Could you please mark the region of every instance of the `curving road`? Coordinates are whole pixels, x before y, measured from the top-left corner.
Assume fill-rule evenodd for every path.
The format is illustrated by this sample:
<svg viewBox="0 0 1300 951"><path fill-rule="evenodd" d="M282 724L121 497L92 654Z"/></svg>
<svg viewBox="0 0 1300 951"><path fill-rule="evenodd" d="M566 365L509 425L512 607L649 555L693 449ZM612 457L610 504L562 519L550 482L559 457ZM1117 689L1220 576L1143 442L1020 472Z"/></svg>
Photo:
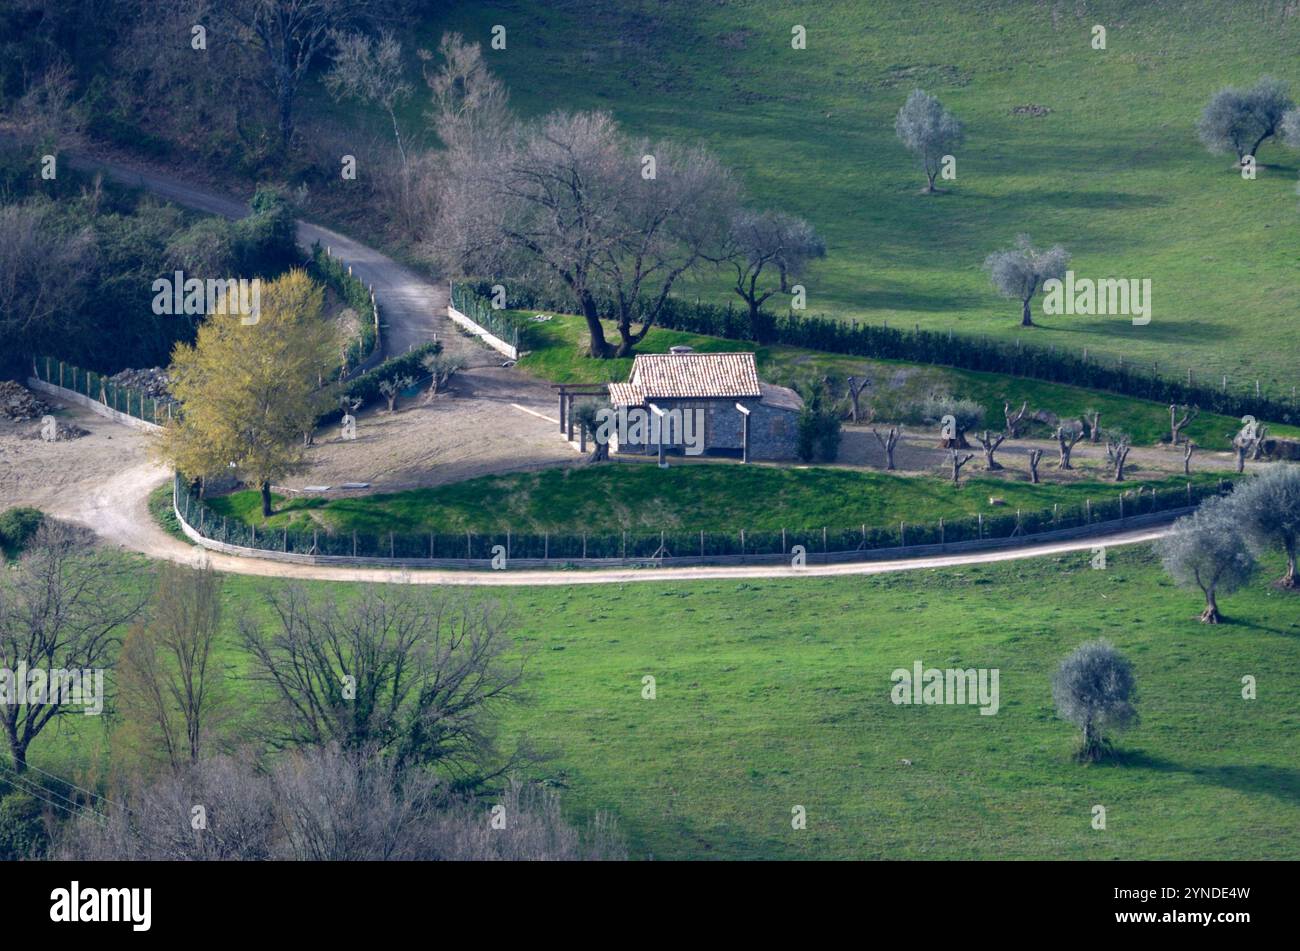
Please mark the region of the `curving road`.
<svg viewBox="0 0 1300 951"><path fill-rule="evenodd" d="M203 552L217 571L253 576L355 582L389 582L438 585L515 586L863 575L999 562L1152 541L1169 531L1165 526L1073 540L1043 543L1022 548L887 561L791 567L769 565L634 569L480 571L379 569L292 564ZM148 512L148 494L171 478L168 470L149 458L146 436L74 406L69 411L82 426L94 432L112 431L113 448L98 447L111 455L109 476L20 500L41 504L49 513L92 527L106 541L157 559L191 563L202 550L166 534ZM385 355L395 355L436 336L484 376L521 376L500 369L498 356L456 332L446 314L447 290L368 246L314 224L298 221L298 239L304 246L319 241L352 266L357 277L374 286L382 316ZM114 181L148 190L166 199L206 212L236 219L248 213L246 203L179 180L164 173L140 169L115 161L73 157L72 166L85 170L99 170Z"/></svg>

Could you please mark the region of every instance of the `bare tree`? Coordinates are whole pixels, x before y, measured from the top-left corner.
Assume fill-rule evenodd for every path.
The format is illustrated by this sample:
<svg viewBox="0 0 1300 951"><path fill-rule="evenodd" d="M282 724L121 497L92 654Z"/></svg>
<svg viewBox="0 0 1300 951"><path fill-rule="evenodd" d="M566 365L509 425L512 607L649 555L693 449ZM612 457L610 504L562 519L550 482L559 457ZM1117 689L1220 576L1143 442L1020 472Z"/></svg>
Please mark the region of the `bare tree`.
<svg viewBox="0 0 1300 951"><path fill-rule="evenodd" d="M1185 588L1199 588L1205 596L1205 607L1200 617L1202 623L1217 624L1222 620L1217 603L1217 593L1230 593L1248 582L1257 566L1244 540L1236 514L1226 498L1216 497L1203 502L1192 515L1181 518L1174 524L1172 531L1156 543L1165 569L1178 585Z"/></svg>
<svg viewBox="0 0 1300 951"><path fill-rule="evenodd" d="M960 146L965 138L961 123L943 107L937 98L920 89L914 89L897 115L895 125L896 135L905 147L917 157L927 177L927 193L932 194L936 192L934 183L944 156Z"/></svg>
<svg viewBox="0 0 1300 951"><path fill-rule="evenodd" d="M1027 401L1022 402L1021 408L1013 414L1010 402L1004 401L1004 412L1005 426L1004 431L1008 438L1017 439L1020 435L1020 427L1027 411Z"/></svg>
<svg viewBox="0 0 1300 951"><path fill-rule="evenodd" d="M889 427L888 437L882 437L879 431L873 427L873 432L880 443L886 455L886 470L895 470L894 452L902 433L901 427Z"/></svg>
<svg viewBox="0 0 1300 951"><path fill-rule="evenodd" d="M294 129L294 113L299 88L317 55L327 46L334 32L366 19L375 5L374 0L227 0L220 10L239 31L246 44L260 53L263 67L262 83L276 101L282 148L287 152L291 145Z"/></svg>
<svg viewBox="0 0 1300 951"><path fill-rule="evenodd" d="M871 386L871 380L865 377L859 379L854 376L849 376L846 381L850 405L852 423L856 425L859 421L861 416L860 403L860 396L863 390ZM869 409L869 416L875 413Z"/></svg>
<svg viewBox="0 0 1300 951"><path fill-rule="evenodd" d="M1094 444L1100 443L1101 433L1100 421L1101 411L1090 408L1084 411L1083 418L1086 422L1090 441Z"/></svg>
<svg viewBox="0 0 1300 951"><path fill-rule="evenodd" d="M1185 475L1191 475L1190 465L1190 461L1196 448L1196 443L1189 439L1185 442L1184 451L1184 471Z"/></svg>
<svg viewBox="0 0 1300 951"><path fill-rule="evenodd" d="M957 450L951 448L951 463L952 479L954 486L960 486L960 471L962 467L974 457L974 453L969 453L963 457L959 457Z"/></svg>
<svg viewBox="0 0 1300 951"><path fill-rule="evenodd" d="M514 766L516 754L501 756L494 741L498 708L514 699L523 673L523 660L508 654L508 621L496 605L398 586L369 586L344 605L329 595L314 599L295 585L268 594L267 599L276 621L266 632L248 615L241 622L243 640L254 659L254 678L268 687L278 712L276 741L318 744L334 741L347 749L378 748L405 762L431 765L463 784L479 783Z"/></svg>
<svg viewBox="0 0 1300 951"><path fill-rule="evenodd" d="M66 340L71 329L63 318L80 307L86 298L95 272L96 252L94 234L89 226L69 232L63 226L52 202L35 198L25 203L0 206L0 337L6 341L6 347L18 352L51 351Z"/></svg>
<svg viewBox="0 0 1300 951"><path fill-rule="evenodd" d="M265 765L248 751L237 757L207 757L177 773L150 780L136 779L114 790L106 814L82 813L63 828L54 855L63 860L199 861L204 860L348 861L623 860L627 850L611 817L599 813L584 830L565 820L556 792L511 781L489 799L460 796L426 770L400 767L392 758L330 744L298 750ZM203 821L196 829L194 809L200 808Z"/></svg>
<svg viewBox="0 0 1300 951"><path fill-rule="evenodd" d="M1124 481L1124 468L1131 449L1131 437L1123 431L1118 429L1106 429L1107 451L1108 456L1114 467L1114 477L1116 482Z"/></svg>
<svg viewBox="0 0 1300 951"><path fill-rule="evenodd" d="M1059 244L1045 251L1039 251L1032 247L1028 235L1019 235L1014 248L996 252L988 256L984 263L995 289L1003 296L1019 300L1022 304L1022 327L1034 326L1030 303L1038 289L1049 279L1061 279L1071 256Z"/></svg>
<svg viewBox="0 0 1300 951"><path fill-rule="evenodd" d="M1083 436L1082 426L1072 422L1061 422L1054 434L1058 443L1059 453L1058 468L1067 470L1072 469L1071 458L1073 448Z"/></svg>
<svg viewBox="0 0 1300 951"><path fill-rule="evenodd" d="M434 127L446 150L459 159L480 153L489 140L501 138L513 121L508 102L508 91L502 82L490 72L483 58L481 46L476 43L468 43L460 33L448 32L442 35L436 54L427 50L419 50L425 79L430 91Z"/></svg>
<svg viewBox="0 0 1300 951"><path fill-rule="evenodd" d="M1171 403L1169 407L1170 419L1171 445L1177 446L1183 438L1182 432L1185 427L1199 415L1199 406L1189 406L1185 405L1181 407L1182 417L1177 417L1180 407L1176 404Z"/></svg>
<svg viewBox="0 0 1300 951"><path fill-rule="evenodd" d="M1108 640L1100 639L1082 645L1064 659L1053 677L1052 690L1058 716L1081 729L1081 743L1075 758L1081 762L1094 762L1105 758L1112 749L1108 734L1126 728L1137 721L1135 680L1131 664Z"/></svg>
<svg viewBox="0 0 1300 951"><path fill-rule="evenodd" d="M450 245L441 251L446 268L458 274L487 273L546 281L568 295L586 320L592 357L628 356L656 321L679 277L708 258L716 258L734 205L736 188L730 174L710 155L700 150L627 139L605 113L552 114L501 137L498 150L470 156L449 180L444 205L449 219L457 223ZM606 300L621 339L617 347L608 343L599 311Z"/></svg>
<svg viewBox="0 0 1300 951"><path fill-rule="evenodd" d="M730 265L735 275L733 290L748 305L751 333L757 342L767 342L772 338L771 318L765 318L761 311L764 303L777 292L789 293L791 280L800 277L810 261L825 256L825 244L807 222L781 212L759 212L741 208L734 215L720 251L716 253L716 260ZM764 280L764 272L776 280Z"/></svg>
<svg viewBox="0 0 1300 951"><path fill-rule="evenodd" d="M337 100L349 99L381 107L388 114L403 167L407 166L407 157L396 113L401 104L413 94L413 87L404 77L401 43L387 30L382 30L376 39L361 33L348 33L334 30L329 35L336 49L332 67L325 77L326 86Z"/></svg>
<svg viewBox="0 0 1300 951"><path fill-rule="evenodd" d="M196 568L166 563L160 568L148 619L131 630L124 642L118 666L118 712L123 724L117 735L127 735L145 756L161 752L172 770L179 770L183 764L197 762L229 713L229 697L215 653L221 626L221 577L208 565Z"/></svg>
<svg viewBox="0 0 1300 951"><path fill-rule="evenodd" d="M90 708L92 697L81 707L72 706L66 688L73 685L57 672L76 672L83 689L94 693L94 671L110 667L120 628L138 615L145 598L130 581L136 567L93 546L93 539L87 533L47 518L38 528L15 567L0 573L0 669L54 672L55 683L46 678L44 690L27 691L27 684L12 685L27 692L26 703L0 702L0 716L15 771L24 773L30 743L55 719Z"/></svg>
<svg viewBox="0 0 1300 951"><path fill-rule="evenodd" d="M1226 87L1216 92L1204 109L1197 126L1201 140L1211 152L1219 153L1234 152L1240 165L1247 156L1255 156L1261 145L1279 132L1285 115L1294 107L1286 83L1269 77L1264 77L1253 87L1244 90L1233 87Z"/></svg>
<svg viewBox="0 0 1300 951"><path fill-rule="evenodd" d="M1039 480L1038 467L1044 452L1040 449L1030 449L1028 455L1028 459L1030 470L1031 484L1039 484Z"/></svg>
<svg viewBox="0 0 1300 951"><path fill-rule="evenodd" d="M1237 433L1233 438L1232 443L1236 460L1236 473L1244 473L1244 464L1248 456L1258 451L1262 442L1262 428L1257 423L1256 426L1245 428Z"/></svg>
<svg viewBox="0 0 1300 951"><path fill-rule="evenodd" d="M74 147L81 143L85 123L80 111L74 107L76 80L74 70L67 62L56 62L47 67L19 99L13 112L14 126L20 137L48 154L55 154Z"/></svg>
<svg viewBox="0 0 1300 951"><path fill-rule="evenodd" d="M994 454L1007 437L1004 433L992 435L986 429L979 439L985 455L987 470L992 471L1000 470L1004 467L994 459Z"/></svg>

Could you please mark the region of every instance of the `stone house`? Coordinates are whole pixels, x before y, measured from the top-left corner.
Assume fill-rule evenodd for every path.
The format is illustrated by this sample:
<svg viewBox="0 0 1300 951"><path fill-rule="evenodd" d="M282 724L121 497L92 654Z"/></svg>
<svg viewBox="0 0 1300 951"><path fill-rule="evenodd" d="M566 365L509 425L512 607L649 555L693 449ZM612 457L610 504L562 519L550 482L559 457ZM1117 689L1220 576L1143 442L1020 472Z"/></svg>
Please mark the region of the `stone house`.
<svg viewBox="0 0 1300 951"><path fill-rule="evenodd" d="M803 405L800 396L792 389L759 382L753 353L702 353L676 347L670 354L637 354L627 383L609 383L608 394L613 410L644 410L662 415L677 409L703 423L702 441L697 434L692 449L702 442L702 454L754 460L784 460L796 458L798 417ZM610 444L612 452L657 454L659 443L647 438ZM686 454L688 441L671 426L664 425L662 436L665 453Z"/></svg>

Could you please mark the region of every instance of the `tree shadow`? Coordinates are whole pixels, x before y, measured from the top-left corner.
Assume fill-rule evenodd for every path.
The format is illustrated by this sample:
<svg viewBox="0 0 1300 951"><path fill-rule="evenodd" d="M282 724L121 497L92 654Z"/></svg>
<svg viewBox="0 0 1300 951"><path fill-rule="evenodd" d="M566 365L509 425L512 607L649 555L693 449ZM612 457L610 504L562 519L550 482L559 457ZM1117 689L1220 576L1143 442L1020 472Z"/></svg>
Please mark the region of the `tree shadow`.
<svg viewBox="0 0 1300 951"><path fill-rule="evenodd" d="M1188 767L1138 749L1117 754L1112 763L1131 768L1143 768L1166 773L1187 773L1198 781L1246 793L1264 793L1294 805L1300 805L1300 767L1283 767L1268 765L1229 765L1213 767Z"/></svg>

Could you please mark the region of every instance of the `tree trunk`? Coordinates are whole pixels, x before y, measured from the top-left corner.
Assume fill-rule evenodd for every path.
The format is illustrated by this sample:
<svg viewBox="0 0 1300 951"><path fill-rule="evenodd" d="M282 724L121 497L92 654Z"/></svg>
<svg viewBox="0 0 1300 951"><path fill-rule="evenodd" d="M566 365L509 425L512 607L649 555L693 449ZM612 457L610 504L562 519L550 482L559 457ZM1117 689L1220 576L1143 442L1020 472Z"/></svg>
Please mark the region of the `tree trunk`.
<svg viewBox="0 0 1300 951"><path fill-rule="evenodd" d="M1031 313L1031 308L1030 304L1031 298L1027 298L1022 301L1022 318L1021 327L1030 327L1034 326Z"/></svg>
<svg viewBox="0 0 1300 951"><path fill-rule="evenodd" d="M1283 588L1295 589L1300 588L1300 579L1297 575L1297 554L1295 540L1290 540L1285 545L1287 560L1287 569L1279 584Z"/></svg>
<svg viewBox="0 0 1300 951"><path fill-rule="evenodd" d="M268 519L272 514L271 485L269 481L263 481L260 488L261 493L262 513L263 517Z"/></svg>
<svg viewBox="0 0 1300 951"><path fill-rule="evenodd" d="M937 172L933 172L927 171L928 186L926 190L928 194L933 194L937 192L934 184Z"/></svg>
<svg viewBox="0 0 1300 951"><path fill-rule="evenodd" d="M1206 606L1199 619L1202 623L1213 624L1217 624L1222 620L1218 608L1213 588L1206 591Z"/></svg>
<svg viewBox="0 0 1300 951"><path fill-rule="evenodd" d="M605 336L603 326L598 314L596 303L590 292L584 291L581 295L580 301L583 315L587 324L590 340L590 355L595 358L605 359L610 357L613 351Z"/></svg>

